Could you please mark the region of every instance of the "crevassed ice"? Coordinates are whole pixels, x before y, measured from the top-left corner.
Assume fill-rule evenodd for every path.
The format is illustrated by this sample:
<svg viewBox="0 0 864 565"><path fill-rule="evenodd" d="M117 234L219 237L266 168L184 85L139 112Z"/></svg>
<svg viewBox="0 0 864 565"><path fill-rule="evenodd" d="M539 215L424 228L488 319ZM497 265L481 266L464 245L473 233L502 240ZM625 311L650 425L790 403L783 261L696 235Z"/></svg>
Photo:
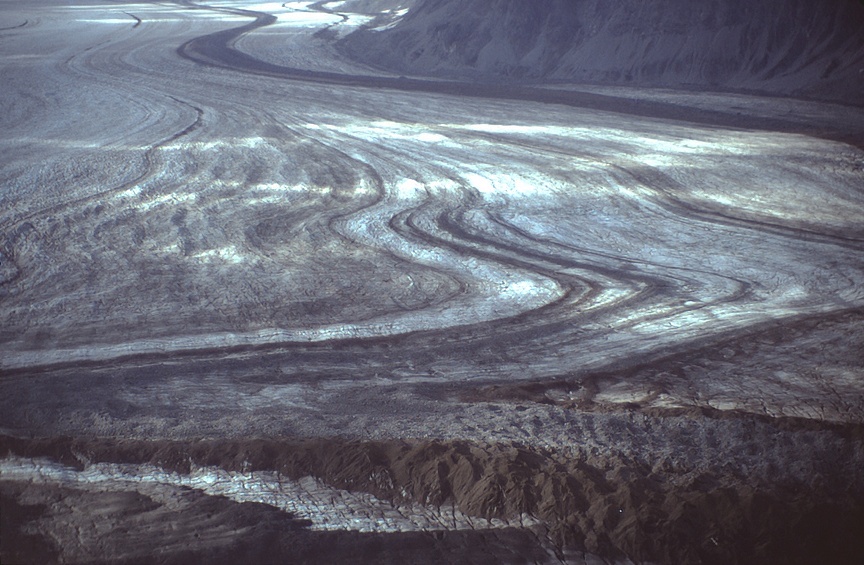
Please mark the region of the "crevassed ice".
<svg viewBox="0 0 864 565"><path fill-rule="evenodd" d="M230 472L216 467L194 467L189 474L170 472L155 466L104 463L90 464L82 472L49 460L12 457L0 460L0 479L32 482L38 484L59 483L65 486L106 491L129 491L157 485L192 488L213 496L223 496L238 502L256 502L270 505L310 521L312 530L355 530L365 532L391 532L439 530L484 529L536 525L539 521L527 515L519 516L512 520L489 520L467 516L452 507L431 508L415 504L395 504L381 500L367 493L345 491L328 486L309 476L296 481L288 479L275 472Z"/></svg>

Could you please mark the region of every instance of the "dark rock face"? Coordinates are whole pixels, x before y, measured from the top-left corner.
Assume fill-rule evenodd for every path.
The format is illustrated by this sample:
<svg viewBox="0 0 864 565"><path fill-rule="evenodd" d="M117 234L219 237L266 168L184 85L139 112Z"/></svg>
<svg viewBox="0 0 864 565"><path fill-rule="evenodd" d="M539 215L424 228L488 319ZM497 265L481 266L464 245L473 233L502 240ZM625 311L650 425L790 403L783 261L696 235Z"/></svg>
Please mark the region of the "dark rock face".
<svg viewBox="0 0 864 565"><path fill-rule="evenodd" d="M864 4L850 0L811 2L804 0L723 0L625 0L618 2L595 0L419 0L400 23L387 29L359 31L342 41L343 50L365 62L405 73L466 78L550 80L596 83L727 89L746 89L835 100L860 105L864 102Z"/></svg>
<svg viewBox="0 0 864 565"><path fill-rule="evenodd" d="M158 563L440 563L455 555L457 563L586 563L581 560L549 559L548 548L585 548L614 560L641 563L714 563L859 564L864 556L861 480L848 471L843 478L819 473L795 474L795 463L845 467L864 430L860 425L830 425L736 415L696 422L693 413L670 414L653 422L670 430L678 426L709 438L738 429L751 433L756 443L782 443L790 453L787 466L776 470L776 484L769 485L748 473L748 481L739 480L732 469L764 465L759 453L742 453L716 468L700 468L692 452L681 459L694 462L682 465L665 457L645 462L599 454L578 456L515 444L486 444L481 442L404 440L365 442L325 439L303 440L136 441L47 439L23 440L0 435L0 451L33 457L51 456L83 469L75 454L85 453L94 462L145 463L188 474L192 464L214 466L237 472L278 470L285 479L312 476L340 488L369 492L395 504L410 498L439 508L451 505L472 516L503 519L521 514L541 518L543 527L383 533L311 530L310 523L262 503L239 503L191 489L163 485L145 492L103 490L96 486L0 481L0 500L4 529L0 558L15 563L56 563L51 540L78 555L93 554L93 514L100 516L102 553L114 565L154 562L152 539L160 539ZM808 462L808 445L814 456Z"/></svg>

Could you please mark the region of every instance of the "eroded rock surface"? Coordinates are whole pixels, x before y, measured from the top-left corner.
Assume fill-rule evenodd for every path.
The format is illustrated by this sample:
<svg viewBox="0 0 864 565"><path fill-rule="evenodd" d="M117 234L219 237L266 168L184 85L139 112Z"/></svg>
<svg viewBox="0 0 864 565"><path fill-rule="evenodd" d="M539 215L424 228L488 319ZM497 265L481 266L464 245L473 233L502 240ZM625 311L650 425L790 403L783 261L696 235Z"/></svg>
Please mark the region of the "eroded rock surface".
<svg viewBox="0 0 864 565"><path fill-rule="evenodd" d="M541 0L530 2L515 0L422 0L397 24L372 26L343 40L344 51L364 61L402 73L493 80L550 80L568 82L721 89L748 89L864 104L864 41L859 33L864 21L864 5L854 0L819 2L776 0L725 0L720 2L709 0L631 0L612 3L601 0Z"/></svg>

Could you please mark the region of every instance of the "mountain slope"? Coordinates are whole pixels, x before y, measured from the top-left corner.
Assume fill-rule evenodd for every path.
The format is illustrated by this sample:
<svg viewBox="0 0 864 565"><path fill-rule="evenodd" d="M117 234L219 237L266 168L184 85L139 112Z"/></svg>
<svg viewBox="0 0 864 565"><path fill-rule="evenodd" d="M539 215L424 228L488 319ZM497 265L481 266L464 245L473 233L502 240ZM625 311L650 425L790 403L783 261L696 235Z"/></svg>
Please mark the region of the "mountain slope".
<svg viewBox="0 0 864 565"><path fill-rule="evenodd" d="M523 80L748 89L864 104L864 4L856 0L813 2L806 0L622 0L614 2L590 0L419 0L399 23L386 29L363 29L342 40L343 52L368 64L405 74L492 80Z"/></svg>

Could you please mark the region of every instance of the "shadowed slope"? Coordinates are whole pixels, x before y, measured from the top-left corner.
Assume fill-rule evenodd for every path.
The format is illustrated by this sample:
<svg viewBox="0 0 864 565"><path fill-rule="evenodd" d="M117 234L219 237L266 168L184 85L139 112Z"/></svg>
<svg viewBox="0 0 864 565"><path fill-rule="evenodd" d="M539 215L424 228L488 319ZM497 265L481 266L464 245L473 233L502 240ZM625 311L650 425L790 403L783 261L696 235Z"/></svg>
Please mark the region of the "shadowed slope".
<svg viewBox="0 0 864 565"><path fill-rule="evenodd" d="M864 5L850 0L816 3L797 0L723 1L626 1L618 2L555 0L524 2L517 0L425 0L417 4L399 24L385 29L360 31L342 41L344 51L368 63L410 74L495 79L521 79L663 86L754 90L836 100L859 105L864 102L864 35Z"/></svg>

